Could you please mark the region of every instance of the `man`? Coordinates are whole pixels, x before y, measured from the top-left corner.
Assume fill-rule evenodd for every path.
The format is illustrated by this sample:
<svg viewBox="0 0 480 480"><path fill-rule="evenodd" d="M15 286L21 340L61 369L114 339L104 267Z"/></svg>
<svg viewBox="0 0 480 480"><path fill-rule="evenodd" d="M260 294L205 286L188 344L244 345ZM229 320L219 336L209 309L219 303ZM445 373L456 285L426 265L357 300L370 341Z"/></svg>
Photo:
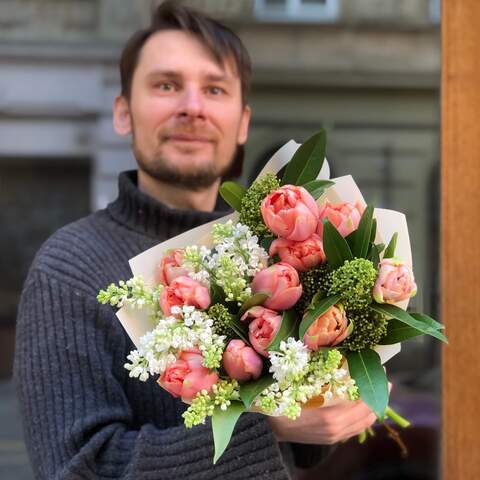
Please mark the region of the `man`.
<svg viewBox="0 0 480 480"><path fill-rule="evenodd" d="M120 64L122 91L115 101L113 119L116 133L132 136L132 147L139 171L120 174L118 198L107 207L56 232L39 251L27 278L19 308L15 373L25 427L26 442L37 479L164 478L248 478L288 479L288 466L292 459L302 466L321 458L321 447L356 435L371 425L376 417L361 401L303 413L297 421L251 414L241 416L229 447L216 466L212 464L212 435L208 425L185 430L181 415L186 406L152 382L131 381L123 365L132 345L110 307L97 304L97 290L130 275L128 259L166 239L224 214L214 211L220 180L231 168L239 148L247 141L250 108L247 104L250 74L249 56L239 40L228 28L169 1L155 11L150 28L135 33L124 48Z"/></svg>

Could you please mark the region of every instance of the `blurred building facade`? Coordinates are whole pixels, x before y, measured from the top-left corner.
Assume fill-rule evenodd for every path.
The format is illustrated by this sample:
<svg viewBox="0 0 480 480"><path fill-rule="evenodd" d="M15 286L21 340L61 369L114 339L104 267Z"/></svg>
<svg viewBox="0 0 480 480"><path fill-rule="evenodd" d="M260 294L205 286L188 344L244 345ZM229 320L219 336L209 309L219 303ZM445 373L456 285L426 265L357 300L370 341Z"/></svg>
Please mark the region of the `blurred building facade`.
<svg viewBox="0 0 480 480"><path fill-rule="evenodd" d="M233 27L246 43L254 63L253 91L250 102L254 110L242 182L252 178L260 165L276 148L291 138L301 142L322 126L329 130L328 153L336 176L352 172L367 199L383 207L399 208L407 214L415 247L416 274L423 293L418 307L435 311L435 248L429 238L436 219L426 213L436 205L435 182L438 160L438 98L440 65L439 0L192 0L184 2L206 11ZM3 0L0 4L0 163L1 235L0 328L1 375L10 375L15 313L21 286L36 249L56 228L106 204L116 196L117 172L135 167L127 140L115 136L111 124L111 104L119 89L117 62L121 47L130 33L148 22L152 0Z"/></svg>

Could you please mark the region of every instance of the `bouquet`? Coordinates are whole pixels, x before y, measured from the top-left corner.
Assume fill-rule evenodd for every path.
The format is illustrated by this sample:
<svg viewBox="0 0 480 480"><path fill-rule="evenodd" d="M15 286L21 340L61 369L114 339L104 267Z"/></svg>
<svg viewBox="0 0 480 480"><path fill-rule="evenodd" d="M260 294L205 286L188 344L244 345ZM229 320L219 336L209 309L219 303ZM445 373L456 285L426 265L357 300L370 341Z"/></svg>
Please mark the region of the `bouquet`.
<svg viewBox="0 0 480 480"><path fill-rule="evenodd" d="M155 375L160 386L189 405L183 415L185 426L189 429L211 417L215 448L214 463L221 456L228 444L236 422L245 410L297 419L303 408L321 407L343 400L363 399L381 420L388 416L404 427L408 423L388 407L388 384L383 363L400 351L400 342L425 333L445 342L442 325L423 313L406 312L408 301L417 291L412 269L408 231L404 214L367 205L350 175L329 181L329 168L325 158L326 135L323 129L301 145L289 142L276 153L248 189L232 182L224 182L219 192L237 212L192 230L160 244L130 260L133 277L99 292L98 301L119 308L117 315L137 348L128 355L125 367L132 377L144 381ZM277 173L285 166L282 178Z"/></svg>

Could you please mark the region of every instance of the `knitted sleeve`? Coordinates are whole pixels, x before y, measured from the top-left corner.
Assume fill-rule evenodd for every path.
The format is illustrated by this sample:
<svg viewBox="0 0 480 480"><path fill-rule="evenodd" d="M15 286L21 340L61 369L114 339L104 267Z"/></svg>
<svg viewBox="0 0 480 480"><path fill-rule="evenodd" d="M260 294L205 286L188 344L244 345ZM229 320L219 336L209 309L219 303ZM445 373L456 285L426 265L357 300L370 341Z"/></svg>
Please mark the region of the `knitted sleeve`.
<svg viewBox="0 0 480 480"><path fill-rule="evenodd" d="M289 479L289 473L282 454L265 417L253 414L245 414L240 418L229 447L216 465L212 465L213 445L210 425L201 425L188 430L181 425L163 428L150 422L139 422L135 419L125 391L125 379L115 370L114 365L123 365L125 360L121 342L125 336L119 324L112 322L111 313L83 292L36 269L31 272L26 282L19 307L15 364L15 376L24 425L25 437L36 479L179 479L183 478L208 479ZM166 410L165 416L172 415Z"/></svg>

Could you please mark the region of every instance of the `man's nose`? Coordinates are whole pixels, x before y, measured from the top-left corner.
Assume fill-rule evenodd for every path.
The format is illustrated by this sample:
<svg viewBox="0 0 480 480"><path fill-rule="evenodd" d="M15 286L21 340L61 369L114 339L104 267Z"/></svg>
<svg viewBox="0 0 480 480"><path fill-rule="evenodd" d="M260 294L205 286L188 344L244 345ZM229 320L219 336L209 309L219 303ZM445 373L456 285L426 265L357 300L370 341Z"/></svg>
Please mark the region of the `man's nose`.
<svg viewBox="0 0 480 480"><path fill-rule="evenodd" d="M197 117L204 117L204 110L205 106L201 91L197 88L192 87L190 88L185 88L181 100L178 113L180 116Z"/></svg>

